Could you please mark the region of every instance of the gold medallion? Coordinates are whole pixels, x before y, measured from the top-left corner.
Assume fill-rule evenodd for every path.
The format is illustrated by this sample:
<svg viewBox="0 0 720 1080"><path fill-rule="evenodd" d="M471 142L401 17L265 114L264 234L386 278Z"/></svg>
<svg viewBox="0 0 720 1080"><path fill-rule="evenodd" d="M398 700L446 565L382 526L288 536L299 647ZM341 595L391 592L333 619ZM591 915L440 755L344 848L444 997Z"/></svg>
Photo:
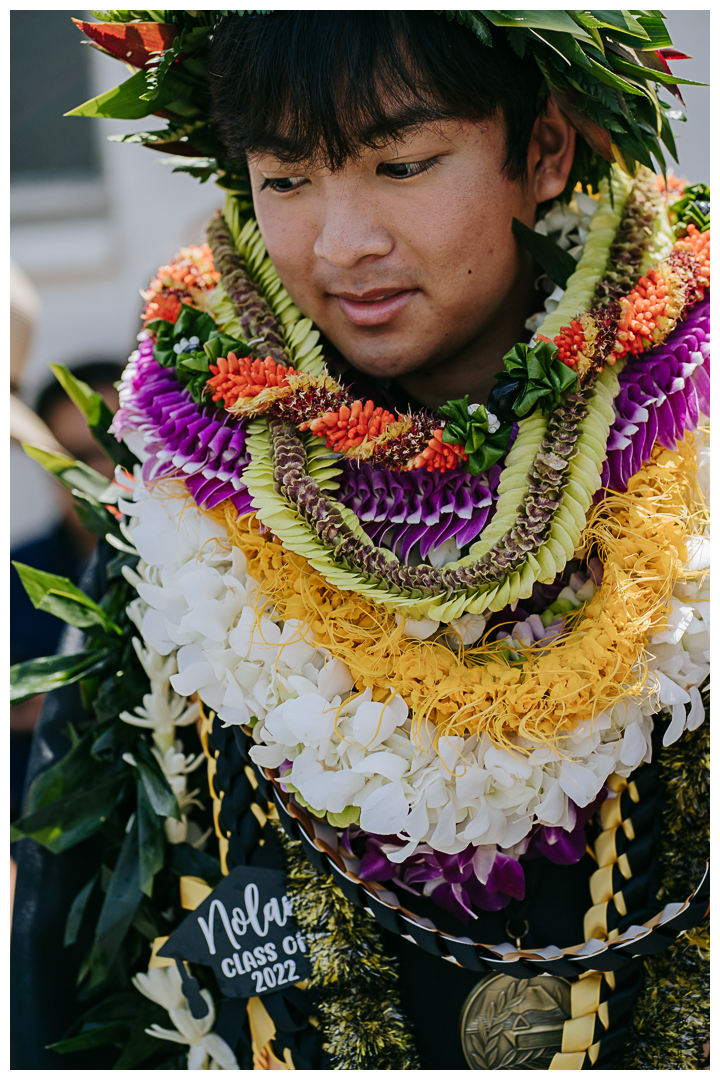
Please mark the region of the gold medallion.
<svg viewBox="0 0 720 1080"><path fill-rule="evenodd" d="M461 1012L460 1033L464 1056L471 1070L510 1069L548 1069L553 1057L561 1048L564 1022L571 1014L571 984L566 980L552 975L518 980L506 975L489 975L470 992Z"/></svg>

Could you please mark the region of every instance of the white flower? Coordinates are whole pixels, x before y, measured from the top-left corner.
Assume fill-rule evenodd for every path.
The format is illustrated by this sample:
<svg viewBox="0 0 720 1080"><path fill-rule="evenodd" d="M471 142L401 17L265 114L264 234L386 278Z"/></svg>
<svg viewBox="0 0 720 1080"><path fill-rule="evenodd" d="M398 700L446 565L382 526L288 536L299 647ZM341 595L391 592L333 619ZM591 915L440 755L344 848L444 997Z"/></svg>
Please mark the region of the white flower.
<svg viewBox="0 0 720 1080"><path fill-rule="evenodd" d="M200 344L198 336L193 336L189 339L184 337L177 343L173 346L173 350L178 356L183 353L197 350Z"/></svg>
<svg viewBox="0 0 720 1080"><path fill-rule="evenodd" d="M170 730L180 707L195 691L226 725L254 723L251 759L268 769L290 762L284 778L310 807L321 813L340 813L352 806L363 829L401 837L389 857L400 863L421 845L450 853L471 844L484 849L520 845L535 822L572 829L575 818L572 802L583 807L595 798L612 772L628 777L641 761L651 760L652 712L665 707L673 716L665 741L703 721L698 688L708 673L708 583L696 577L677 582L666 627L647 642L648 679L606 713L590 717L558 738L557 745L537 747L518 737L514 750L495 748L487 734L466 738L439 738L431 723L414 732L406 701L383 690L356 692L348 666L316 646L310 629L294 620L282 621L250 575L243 554L230 546L223 530L187 500L170 497L137 481L128 533L142 555L137 571L142 595L129 612L147 644L142 659L155 690L163 682L164 703L151 695L128 721ZM485 616L463 615L445 628L431 620L397 620L406 636L425 639L439 632L444 643L471 646L484 634ZM545 637L546 629L537 615L515 625L509 643L520 651ZM577 608L595 594L595 583L576 573L559 595ZM453 554L452 545L442 545L433 555L440 565ZM185 784L182 768L168 776L172 785ZM171 741L158 749L172 761Z"/></svg>
<svg viewBox="0 0 720 1080"><path fill-rule="evenodd" d="M203 989L199 992L208 1007L207 1015L199 1020L193 1017L187 1000L182 992L182 982L177 967L174 963L172 967L152 968L145 974L141 973L132 978L133 984L145 996L167 1010L175 1029L167 1029L154 1024L145 1032L157 1038L189 1045L188 1069L193 1070L208 1068L208 1059L217 1068L236 1071L239 1067L231 1049L225 1041L211 1030L215 1022L215 1008L209 990Z"/></svg>
<svg viewBox="0 0 720 1080"><path fill-rule="evenodd" d="M489 411L487 411L488 432L492 434L496 432L500 427L500 421L496 415Z"/></svg>

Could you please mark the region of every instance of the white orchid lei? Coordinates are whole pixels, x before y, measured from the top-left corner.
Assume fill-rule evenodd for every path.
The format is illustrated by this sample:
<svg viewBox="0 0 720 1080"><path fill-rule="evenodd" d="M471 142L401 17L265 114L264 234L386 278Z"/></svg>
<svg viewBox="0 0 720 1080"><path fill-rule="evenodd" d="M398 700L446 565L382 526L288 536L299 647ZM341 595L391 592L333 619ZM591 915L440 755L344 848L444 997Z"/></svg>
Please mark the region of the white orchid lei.
<svg viewBox="0 0 720 1080"><path fill-rule="evenodd" d="M307 805L341 825L347 807L360 807L359 824L367 833L398 834L403 842L388 853L391 861L401 862L421 844L452 855L471 845L517 854L535 822L571 830L574 824L573 804L583 807L596 797L612 772L624 777L649 758L653 715L665 708L673 713L665 744L702 722L704 712L698 689L708 674L709 589L707 579L697 575L707 568L707 538L701 537L688 567L689 579L677 583L666 628L649 637L649 692L625 698L610 712L589 717L554 750L545 746L520 754L494 746L488 735L437 738L429 722L418 740L412 733L407 704L397 695L387 705L373 700L369 689L358 695L346 664L313 645L309 630L293 620L282 621L263 605L262 586L248 575L245 556L229 543L225 530L185 498L161 483L148 487L139 479L134 486L134 501L119 504L128 517L126 535L141 556L134 580L145 610L139 628L147 647L178 664L170 683L178 695L198 695L226 724L252 724L256 744L250 755L261 767L279 769ZM543 626L536 615L514 627L507 641L522 649ZM563 591L573 606L591 598L596 588L590 578ZM707 482L706 447L700 450L702 482Z"/></svg>

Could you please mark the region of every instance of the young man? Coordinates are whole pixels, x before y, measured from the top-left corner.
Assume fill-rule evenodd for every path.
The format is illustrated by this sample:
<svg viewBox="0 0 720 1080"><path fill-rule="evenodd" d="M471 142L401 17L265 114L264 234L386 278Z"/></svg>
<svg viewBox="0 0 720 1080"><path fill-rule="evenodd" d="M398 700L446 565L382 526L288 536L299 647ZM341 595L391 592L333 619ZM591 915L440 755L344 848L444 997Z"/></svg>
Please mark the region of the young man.
<svg viewBox="0 0 720 1080"><path fill-rule="evenodd" d="M672 201L650 172L635 169L671 138L651 82L672 79L659 48L670 48L658 13L164 13L173 23L117 20L82 27L104 49L144 71L121 94L80 107L92 116L161 113L169 129L141 137L187 157L196 176L216 173L229 192L225 209L208 227L209 249L184 249L147 291L141 348L130 358L112 431L138 454L133 505L123 496L123 578L113 586L113 611L128 621L94 700L104 729L95 759L85 762L88 777L122 746L123 800L103 820L103 907L86 969L94 987L125 993L132 985L162 1009L177 1030L154 1023L151 1034L172 1044L185 1040L189 1066L232 1068L247 1063L243 1017L248 1016L256 1068L583 1068L617 1066L640 987L643 955L699 923L705 909L705 878L686 903L657 911L660 840L673 832L672 870L662 872L666 897L680 901L701 876L705 856L700 810L694 832L675 778L705 785L698 762L707 671L704 514L677 495L701 458L692 434L707 406L708 208L704 190ZM183 933L218 906L209 891L279 871L302 942L309 943L310 985L280 983L266 951L249 948L244 911L233 908L230 930L244 938L214 979L197 959L159 972ZM164 788L155 768L151 813L140 765L154 760L179 800L183 821L160 823ZM121 1010L123 1062L149 1060L131 1009ZM207 790L199 778L200 806L180 780L199 753L209 757ZM155 1067L178 1067L168 1047L155 1052ZM662 1061L695 1060L663 1044ZM95 1040L92 1016L72 1030ZM122 889L124 922L109 923ZM661 774L673 798L660 803Z"/></svg>
<svg viewBox="0 0 720 1080"><path fill-rule="evenodd" d="M498 358L525 335L524 320L538 308L536 264L511 233L513 217L533 228L538 206L558 197L566 188L575 150L575 131L553 100L542 100L535 66L520 63L509 47L486 48L464 28L429 13L306 13L281 14L267 20L226 19L216 31L210 66L216 118L231 156L248 164L256 215L270 256L293 300L354 368L377 378L393 379L412 400L433 407L468 393L473 401L484 402L493 385Z"/></svg>

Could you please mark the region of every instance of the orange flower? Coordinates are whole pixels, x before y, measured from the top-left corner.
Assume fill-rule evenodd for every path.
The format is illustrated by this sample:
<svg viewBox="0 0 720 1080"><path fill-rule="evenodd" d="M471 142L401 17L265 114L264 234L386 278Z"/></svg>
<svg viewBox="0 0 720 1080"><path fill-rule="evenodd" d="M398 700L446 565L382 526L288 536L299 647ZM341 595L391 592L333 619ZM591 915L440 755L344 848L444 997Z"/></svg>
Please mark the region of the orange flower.
<svg viewBox="0 0 720 1080"><path fill-rule="evenodd" d="M375 407L373 401L369 400L364 403L358 399L353 402L351 407L342 404L338 411L327 412L310 423L309 428L317 437L325 438L327 447L339 452L344 452L361 445L364 441L377 439L396 418L394 414L381 407Z"/></svg>
<svg viewBox="0 0 720 1080"><path fill-rule="evenodd" d="M173 293L165 294L157 294L148 304L143 315L143 320L146 322L152 319L162 319L175 324L179 316L181 308L181 300Z"/></svg>
<svg viewBox="0 0 720 1080"><path fill-rule="evenodd" d="M426 468L429 472L436 471L442 472L457 467L458 463L467 458L467 453L461 445L448 443L443 443L443 429L439 428L435 430L426 448L415 458L410 467L412 469Z"/></svg>
<svg viewBox="0 0 720 1080"><path fill-rule="evenodd" d="M222 399L226 408L231 408L241 398L254 398L269 388L283 388L287 386L287 376L296 374L295 369L276 362L271 356L264 360L254 359L250 356L238 359L234 353L229 353L227 358L219 358L216 365L209 365L214 377L207 380L206 385L215 391L211 399L216 402Z"/></svg>

